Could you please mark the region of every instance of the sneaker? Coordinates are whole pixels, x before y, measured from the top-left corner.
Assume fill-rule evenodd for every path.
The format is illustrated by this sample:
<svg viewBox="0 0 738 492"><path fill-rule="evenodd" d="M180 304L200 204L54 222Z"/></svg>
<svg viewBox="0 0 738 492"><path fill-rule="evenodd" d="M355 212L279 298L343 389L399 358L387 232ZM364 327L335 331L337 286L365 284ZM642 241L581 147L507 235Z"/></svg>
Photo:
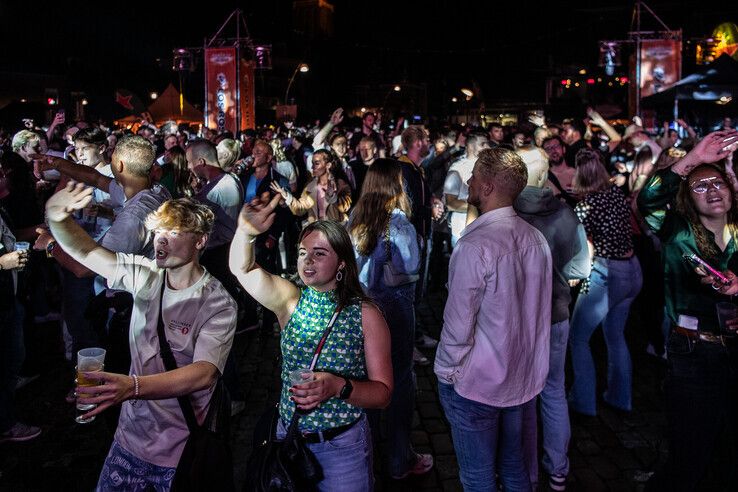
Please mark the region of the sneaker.
<svg viewBox="0 0 738 492"><path fill-rule="evenodd" d="M421 475L427 473L433 467L434 461L433 456L429 454L417 454L417 460L415 464L408 470L404 474L397 476L392 475L392 478L396 480L400 480L405 478L410 475Z"/></svg>
<svg viewBox="0 0 738 492"><path fill-rule="evenodd" d="M245 401L232 401L231 404L231 417L233 417L244 411L244 410L246 406Z"/></svg>
<svg viewBox="0 0 738 492"><path fill-rule="evenodd" d="M566 482L567 478L566 475L549 475L549 488L553 491L558 492L562 492L566 490Z"/></svg>
<svg viewBox="0 0 738 492"><path fill-rule="evenodd" d="M426 366L430 364L429 360L418 348L414 348L413 351L413 360L414 364L421 366Z"/></svg>
<svg viewBox="0 0 738 492"><path fill-rule="evenodd" d="M423 334L420 338L416 339L415 345L420 348L435 348L438 344L438 340L435 339L427 335Z"/></svg>
<svg viewBox="0 0 738 492"><path fill-rule="evenodd" d="M28 441L37 437L42 433L40 427L30 426L17 421L9 430L4 433L0 434L0 443L7 442L21 442Z"/></svg>

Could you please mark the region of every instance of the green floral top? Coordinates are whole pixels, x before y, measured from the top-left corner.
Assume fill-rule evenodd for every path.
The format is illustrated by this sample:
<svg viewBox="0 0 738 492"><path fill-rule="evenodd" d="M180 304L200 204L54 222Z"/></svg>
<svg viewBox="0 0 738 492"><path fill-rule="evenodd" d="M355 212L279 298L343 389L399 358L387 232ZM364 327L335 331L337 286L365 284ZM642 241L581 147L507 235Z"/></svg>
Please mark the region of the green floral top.
<svg viewBox="0 0 738 492"><path fill-rule="evenodd" d="M333 291L322 293L309 287L302 289L300 301L281 335L281 348L283 360L281 376L282 384L280 403L280 414L285 423L291 420L295 407L294 403L290 401L288 390L291 386L289 375L290 371L302 367L309 367L317 345L334 312L336 304L333 299ZM324 345L315 367L315 372L328 372L355 380L365 380L367 375L365 361L361 303L357 303L344 307L338 317ZM349 424L361 417L363 410L333 396L300 419L300 430L314 432Z"/></svg>

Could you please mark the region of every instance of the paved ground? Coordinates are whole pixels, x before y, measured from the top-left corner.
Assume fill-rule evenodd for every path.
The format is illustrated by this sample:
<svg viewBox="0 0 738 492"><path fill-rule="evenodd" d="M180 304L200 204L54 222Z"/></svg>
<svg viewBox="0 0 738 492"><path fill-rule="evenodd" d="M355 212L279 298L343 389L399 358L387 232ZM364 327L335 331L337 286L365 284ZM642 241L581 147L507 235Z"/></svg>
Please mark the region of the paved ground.
<svg viewBox="0 0 738 492"><path fill-rule="evenodd" d="M104 417L89 425L74 424L74 407L63 402L74 376L71 368L61 358L59 329L52 323L35 329L30 337L38 349L32 356L31 364L41 372L41 377L21 390L18 395L18 406L24 420L43 427L44 435L28 443L0 444L0 491L45 490L92 490L112 438L112 430ZM571 461L570 490L594 491L605 490L640 490L653 469L667 454L662 436L664 423L660 386L665 366L659 361L645 354L638 319L634 316L627 332L634 357L634 413L622 415L601 406L597 418L573 418L573 438L570 450ZM383 473L381 443L376 454L377 489L382 491L401 490L461 490L455 458L447 424L440 408L432 366L417 368L418 389L413 440L418 451L432 453L436 460L436 467L425 476L394 482ZM236 484L242 484L246 479L244 469L250 450L251 437L255 423L269 402L277 399L279 362L277 338L271 334L254 332L237 337L235 348L238 354L240 376L247 398L247 409L235 419L233 440ZM435 337L440 330L444 298L442 293L435 293L419 308L420 320ZM604 354L602 337L592 339L601 378L604 373ZM426 350L427 355L432 358L433 350Z"/></svg>

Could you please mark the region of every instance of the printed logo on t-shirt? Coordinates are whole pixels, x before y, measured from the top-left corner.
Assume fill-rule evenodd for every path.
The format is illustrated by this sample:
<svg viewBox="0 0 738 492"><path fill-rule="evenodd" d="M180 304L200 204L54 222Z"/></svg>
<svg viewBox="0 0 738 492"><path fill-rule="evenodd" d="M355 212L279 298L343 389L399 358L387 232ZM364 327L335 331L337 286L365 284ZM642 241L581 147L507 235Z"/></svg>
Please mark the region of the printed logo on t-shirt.
<svg viewBox="0 0 738 492"><path fill-rule="evenodd" d="M187 335L193 325L189 322L172 320L169 323L168 329L175 331L179 331L183 335Z"/></svg>

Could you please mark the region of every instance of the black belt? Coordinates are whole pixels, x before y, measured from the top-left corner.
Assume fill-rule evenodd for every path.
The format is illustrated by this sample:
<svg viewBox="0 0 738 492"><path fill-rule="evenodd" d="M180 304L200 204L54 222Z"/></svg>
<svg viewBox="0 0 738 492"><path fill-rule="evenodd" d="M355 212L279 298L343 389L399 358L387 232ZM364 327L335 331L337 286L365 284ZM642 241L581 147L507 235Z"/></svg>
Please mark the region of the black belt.
<svg viewBox="0 0 738 492"><path fill-rule="evenodd" d="M353 422L345 425L316 432L307 432L302 434L307 443L317 443L329 441L352 428L357 423L362 419L360 418Z"/></svg>

